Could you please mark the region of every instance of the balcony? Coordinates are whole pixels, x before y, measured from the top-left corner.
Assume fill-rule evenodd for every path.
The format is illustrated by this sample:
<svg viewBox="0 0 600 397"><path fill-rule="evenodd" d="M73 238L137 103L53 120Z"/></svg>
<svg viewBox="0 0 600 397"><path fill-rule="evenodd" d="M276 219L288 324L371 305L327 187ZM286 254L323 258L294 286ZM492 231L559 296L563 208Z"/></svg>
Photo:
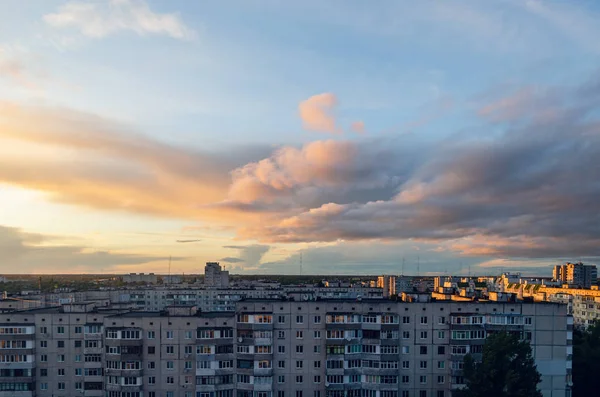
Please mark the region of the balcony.
<svg viewBox="0 0 600 397"><path fill-rule="evenodd" d="M87 340L101 340L103 335L100 331L99 333L85 333L84 335L84 339Z"/></svg>
<svg viewBox="0 0 600 397"><path fill-rule="evenodd" d="M84 351L83 349L84 354L102 354L103 352L103 348L101 347L84 347Z"/></svg>
<svg viewBox="0 0 600 397"><path fill-rule="evenodd" d="M272 386L272 382L270 383L255 383L254 386L254 390L257 391L272 391L273 387Z"/></svg>
<svg viewBox="0 0 600 397"><path fill-rule="evenodd" d="M254 376L272 376L273 370L272 368L254 368L253 372Z"/></svg>

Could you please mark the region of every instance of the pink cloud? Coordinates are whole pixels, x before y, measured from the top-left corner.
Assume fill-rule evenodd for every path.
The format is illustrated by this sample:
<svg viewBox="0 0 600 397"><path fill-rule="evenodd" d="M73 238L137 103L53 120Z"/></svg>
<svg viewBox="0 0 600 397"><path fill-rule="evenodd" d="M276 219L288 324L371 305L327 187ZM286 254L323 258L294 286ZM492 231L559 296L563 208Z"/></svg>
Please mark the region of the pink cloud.
<svg viewBox="0 0 600 397"><path fill-rule="evenodd" d="M334 116L334 112L338 102L336 96L331 93L323 93L321 94L315 95L301 102L298 107L300 118L301 118L305 129L315 131L336 134L342 131L336 127L336 121Z"/></svg>
<svg viewBox="0 0 600 397"><path fill-rule="evenodd" d="M351 128L353 132L361 134L365 133L365 127L364 122L359 120L360 121L356 121L351 124Z"/></svg>

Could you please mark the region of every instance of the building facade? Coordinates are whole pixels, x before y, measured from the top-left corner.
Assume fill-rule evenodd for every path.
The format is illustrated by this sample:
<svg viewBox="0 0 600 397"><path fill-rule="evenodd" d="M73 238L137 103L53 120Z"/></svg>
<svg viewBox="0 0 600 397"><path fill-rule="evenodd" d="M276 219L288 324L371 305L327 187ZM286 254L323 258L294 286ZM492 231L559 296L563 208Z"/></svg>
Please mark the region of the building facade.
<svg viewBox="0 0 600 397"><path fill-rule="evenodd" d="M584 265L582 262L574 263L567 262L566 264L555 266L553 270L553 279L569 285L577 286L581 288L589 288L597 282L597 269L595 265Z"/></svg>
<svg viewBox="0 0 600 397"><path fill-rule="evenodd" d="M216 262L207 262L205 266L205 276L204 283L206 287L211 288L229 288L229 272L221 269L220 263Z"/></svg>
<svg viewBox="0 0 600 397"><path fill-rule="evenodd" d="M201 313L191 306L173 306L162 312L117 312L98 308L92 304L72 304L57 308L31 310L0 315L0 396L68 397L72 396L111 397L365 397L449 397L454 389L462 387L462 359L466 353L478 355L487 335L502 330L513 332L530 341L538 369L542 375L540 387L545 397L566 397L570 379L572 323L564 305L545 303L466 303L446 302L412 303L372 300L307 301L303 302L265 300L239 301L232 312Z"/></svg>

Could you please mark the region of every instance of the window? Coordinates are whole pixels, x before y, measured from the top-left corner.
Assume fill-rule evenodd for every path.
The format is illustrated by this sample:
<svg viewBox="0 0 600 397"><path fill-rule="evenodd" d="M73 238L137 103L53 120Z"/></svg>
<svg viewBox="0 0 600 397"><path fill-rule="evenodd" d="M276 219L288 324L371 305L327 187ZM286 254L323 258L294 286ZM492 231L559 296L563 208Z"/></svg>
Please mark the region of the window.
<svg viewBox="0 0 600 397"><path fill-rule="evenodd" d="M279 375L278 378L278 383L285 383L285 376L283 375Z"/></svg>
<svg viewBox="0 0 600 397"><path fill-rule="evenodd" d="M301 390L297 390L295 394L296 396L297 397L303 397L303 392Z"/></svg>
<svg viewBox="0 0 600 397"><path fill-rule="evenodd" d="M280 389L277 393L277 397L285 397L285 392L281 390Z"/></svg>
<svg viewBox="0 0 600 397"><path fill-rule="evenodd" d="M285 353L285 346L278 346L278 353L283 353L281 354Z"/></svg>
<svg viewBox="0 0 600 397"><path fill-rule="evenodd" d="M320 324L321 322L321 317L320 315L316 315L315 317L314 315L314 323L316 324Z"/></svg>
<svg viewBox="0 0 600 397"><path fill-rule="evenodd" d="M41 341L40 342L40 347L43 348L47 348L47 341L45 340Z"/></svg>
<svg viewBox="0 0 600 397"><path fill-rule="evenodd" d="M532 325L532 317L525 317L524 321L525 325Z"/></svg>
<svg viewBox="0 0 600 397"><path fill-rule="evenodd" d="M74 342L74 346L75 348L79 348L82 347L82 341L80 340L75 340Z"/></svg>
<svg viewBox="0 0 600 397"><path fill-rule="evenodd" d="M410 317L408 316L403 316L403 321L402 319L403 324L410 324Z"/></svg>
<svg viewBox="0 0 600 397"><path fill-rule="evenodd" d="M173 331L166 331L166 338L168 339L172 339L174 338L174 334Z"/></svg>
<svg viewBox="0 0 600 397"><path fill-rule="evenodd" d="M169 369L174 369L174 362L172 361L167 361L166 364L166 368Z"/></svg>
<svg viewBox="0 0 600 397"><path fill-rule="evenodd" d="M409 383L409 376L405 375L404 374L401 378L402 383Z"/></svg>
<svg viewBox="0 0 600 397"><path fill-rule="evenodd" d="M410 362L408 361L402 361L402 369L410 369Z"/></svg>
<svg viewBox="0 0 600 397"><path fill-rule="evenodd" d="M63 382L58 382L57 386L58 390L65 390L65 383Z"/></svg>
<svg viewBox="0 0 600 397"><path fill-rule="evenodd" d="M426 331L421 331L420 334L420 338L422 339L426 339L428 336L428 332Z"/></svg>
<svg viewBox="0 0 600 397"><path fill-rule="evenodd" d="M65 327L63 326L58 326L57 329L57 333L60 334L64 334L65 332Z"/></svg>
<svg viewBox="0 0 600 397"><path fill-rule="evenodd" d="M438 324L445 324L445 317L441 316L438 319Z"/></svg>
<svg viewBox="0 0 600 397"><path fill-rule="evenodd" d="M303 324L304 319L302 315L298 315L297 317L296 315L296 324Z"/></svg>
<svg viewBox="0 0 600 397"><path fill-rule="evenodd" d="M40 370L40 376L43 377L47 376L48 372L47 372L48 370L44 368L43 368L41 369Z"/></svg>
<svg viewBox="0 0 600 397"><path fill-rule="evenodd" d="M169 354L174 354L174 346L170 345L168 346L166 346L166 353Z"/></svg>
<svg viewBox="0 0 600 397"><path fill-rule="evenodd" d="M438 390L436 396L439 397L445 397L445 391L443 390Z"/></svg>
<svg viewBox="0 0 600 397"><path fill-rule="evenodd" d="M63 354L61 354L57 356L57 361L60 362L64 362L65 360L65 355Z"/></svg>
<svg viewBox="0 0 600 397"><path fill-rule="evenodd" d="M426 390L423 390L419 391L419 397L427 397L427 392Z"/></svg>
<svg viewBox="0 0 600 397"><path fill-rule="evenodd" d="M303 368L303 361L301 360L296 360L296 369L299 369Z"/></svg>
<svg viewBox="0 0 600 397"><path fill-rule="evenodd" d="M155 348L156 350L155 346L148 346L148 354L151 355L155 354Z"/></svg>
<svg viewBox="0 0 600 397"><path fill-rule="evenodd" d="M156 378L154 376L150 376L149 378L148 376L148 384L155 384L156 382Z"/></svg>
<svg viewBox="0 0 600 397"><path fill-rule="evenodd" d="M166 383L169 384L174 384L174 377L168 376L166 378Z"/></svg>
<svg viewBox="0 0 600 397"><path fill-rule="evenodd" d="M57 371L57 375L60 376L65 376L65 369L63 368L59 368Z"/></svg>
<svg viewBox="0 0 600 397"><path fill-rule="evenodd" d="M148 331L147 336L148 339L155 339L155 331Z"/></svg>
<svg viewBox="0 0 600 397"><path fill-rule="evenodd" d="M192 339L192 331L185 331L184 336L185 339Z"/></svg>
<svg viewBox="0 0 600 397"><path fill-rule="evenodd" d="M408 331L403 331L402 336L403 339L409 339L410 337L410 332Z"/></svg>
<svg viewBox="0 0 600 397"><path fill-rule="evenodd" d="M321 361L317 360L315 362L314 360L313 367L316 368L321 368Z"/></svg>
<svg viewBox="0 0 600 397"><path fill-rule="evenodd" d="M427 361L420 361L420 369L427 369Z"/></svg>
<svg viewBox="0 0 600 397"><path fill-rule="evenodd" d="M48 383L41 383L40 385L40 389L43 390L47 390L48 388Z"/></svg>
<svg viewBox="0 0 600 397"><path fill-rule="evenodd" d="M441 375L440 374L437 378L437 382L438 384L442 384L445 383L445 376Z"/></svg>
<svg viewBox="0 0 600 397"><path fill-rule="evenodd" d="M319 375L315 375L313 379L313 382L316 383L321 383L321 376Z"/></svg>
<svg viewBox="0 0 600 397"><path fill-rule="evenodd" d="M313 347L314 353L315 353L319 354L321 351L321 347L320 345L316 345Z"/></svg>
<svg viewBox="0 0 600 397"><path fill-rule="evenodd" d="M285 331L278 331L278 339L285 339Z"/></svg>
<svg viewBox="0 0 600 397"><path fill-rule="evenodd" d="M438 361L437 366L438 369L444 369L445 367L445 361Z"/></svg>
<svg viewBox="0 0 600 397"><path fill-rule="evenodd" d="M47 362L47 355L43 354L40 357L40 361L43 362Z"/></svg>
<svg viewBox="0 0 600 397"><path fill-rule="evenodd" d="M296 338L299 339L303 339L303 331L296 331Z"/></svg>
<svg viewBox="0 0 600 397"><path fill-rule="evenodd" d="M303 383L303 376L301 375L297 375L296 378L296 383Z"/></svg>
<svg viewBox="0 0 600 397"><path fill-rule="evenodd" d="M445 353L445 346L438 346L437 349L437 354L440 355L444 355Z"/></svg>
<svg viewBox="0 0 600 397"><path fill-rule="evenodd" d="M315 390L314 392L314 396L312 397L321 397L321 394L320 390Z"/></svg>
<svg viewBox="0 0 600 397"><path fill-rule="evenodd" d="M408 346L402 346L402 354L409 354L410 352L410 347Z"/></svg>
<svg viewBox="0 0 600 397"><path fill-rule="evenodd" d="M444 339L445 337L445 331L438 331L438 339Z"/></svg>
<svg viewBox="0 0 600 397"><path fill-rule="evenodd" d="M296 345L296 353L301 353L299 354L303 353L303 345Z"/></svg>
<svg viewBox="0 0 600 397"><path fill-rule="evenodd" d="M423 355L427 354L427 346L422 346L418 347L420 348L420 354Z"/></svg>
<svg viewBox="0 0 600 397"><path fill-rule="evenodd" d="M75 376L82 376L83 370L82 372L82 368L75 368Z"/></svg>
<svg viewBox="0 0 600 397"><path fill-rule="evenodd" d="M428 323L428 319L427 316L421 316L420 320L420 324L426 324Z"/></svg>
<svg viewBox="0 0 600 397"><path fill-rule="evenodd" d="M285 368L285 362L284 360L280 360L279 362L278 360L278 368L282 369Z"/></svg>
<svg viewBox="0 0 600 397"><path fill-rule="evenodd" d="M75 362L81 362L81 355L75 355Z"/></svg>
<svg viewBox="0 0 600 397"><path fill-rule="evenodd" d="M156 368L155 363L154 361L150 361L149 363L148 361L148 369L154 369Z"/></svg>
<svg viewBox="0 0 600 397"><path fill-rule="evenodd" d="M427 383L427 376L425 375L421 375L419 378L420 383L424 384Z"/></svg>
<svg viewBox="0 0 600 397"><path fill-rule="evenodd" d="M318 331L314 331L314 338L316 339L320 339L321 337L321 331L317 330Z"/></svg>
<svg viewBox="0 0 600 397"><path fill-rule="evenodd" d="M278 316L278 323L280 324L284 324L285 322L285 316L280 316L282 315Z"/></svg>

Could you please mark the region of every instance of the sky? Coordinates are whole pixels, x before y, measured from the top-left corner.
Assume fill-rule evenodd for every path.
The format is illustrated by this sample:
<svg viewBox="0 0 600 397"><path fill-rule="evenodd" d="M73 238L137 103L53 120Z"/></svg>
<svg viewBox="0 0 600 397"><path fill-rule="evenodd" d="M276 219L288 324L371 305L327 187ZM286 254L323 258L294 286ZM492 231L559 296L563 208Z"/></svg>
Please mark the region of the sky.
<svg viewBox="0 0 600 397"><path fill-rule="evenodd" d="M218 261L234 274L496 274L504 270L550 276L551 266L566 261L599 262L600 243L600 4L593 1L377 1L307 0L301 2L258 0L208 2L120 0L74 1L34 0L0 4L0 273L90 273L169 272L202 274L205 261Z"/></svg>

